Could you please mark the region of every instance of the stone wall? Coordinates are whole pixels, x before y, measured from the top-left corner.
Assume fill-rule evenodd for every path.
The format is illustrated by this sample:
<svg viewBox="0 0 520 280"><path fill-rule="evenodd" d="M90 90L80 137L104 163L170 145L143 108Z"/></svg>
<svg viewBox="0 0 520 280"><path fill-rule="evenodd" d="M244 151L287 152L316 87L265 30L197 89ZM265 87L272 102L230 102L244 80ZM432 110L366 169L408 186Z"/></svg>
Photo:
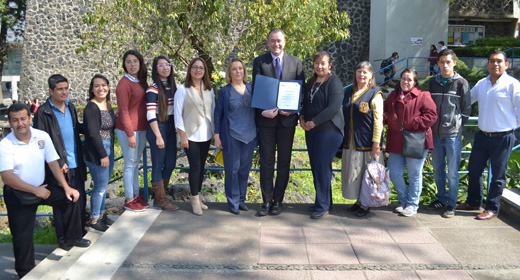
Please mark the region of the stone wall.
<svg viewBox="0 0 520 280"><path fill-rule="evenodd" d="M48 89L47 78L53 74L60 73L69 79L70 99L76 104L86 104L87 93L90 81L94 74L99 72L98 67L94 64L97 54L91 52L76 54L76 49L81 46L81 42L77 35L84 30L85 25L79 21L88 9L88 1L80 0L27 0L26 21L25 26L24 45L22 57L21 81L19 87L21 97L31 99L37 96L41 100L48 98ZM114 86L115 83L110 79L116 70L109 69L105 74Z"/></svg>
<svg viewBox="0 0 520 280"><path fill-rule="evenodd" d="M466 0L462 1L455 1L451 7L450 5L450 10L449 14L450 18L458 17L473 18L509 18L513 17L514 11L514 5L513 0Z"/></svg>
<svg viewBox="0 0 520 280"><path fill-rule="evenodd" d="M360 62L365 60L369 61L370 37L370 0L338 0L337 4L340 11L347 10L349 11L349 17L351 20L351 25L348 27L350 31L350 37L348 40L333 42L326 50L331 53L333 60L334 70L344 84L347 85L353 82L355 65Z"/></svg>
<svg viewBox="0 0 520 280"><path fill-rule="evenodd" d="M76 50L81 46L81 40L76 36L87 28L80 20L89 8L87 0L56 0L52 1L34 0L27 0L26 21L20 86L20 99L27 98L31 100L36 97L44 101L48 96L48 87L47 80L50 75L60 73L69 79L70 93L70 98L73 103L79 105L85 105L86 101L89 83L94 74L99 73L99 67L93 62L99 59L99 54L91 52L77 54ZM332 53L334 66L334 70L339 76L345 85L352 81L352 74L355 64L363 60L368 60L369 53L370 9L370 0L338 0L338 6L340 10L348 10L352 23L349 29L352 37L348 40L333 43L325 49ZM113 79L121 69L110 67L111 63L106 63L104 75L110 80L113 93L117 81ZM119 60L119 54L115 54L113 60Z"/></svg>

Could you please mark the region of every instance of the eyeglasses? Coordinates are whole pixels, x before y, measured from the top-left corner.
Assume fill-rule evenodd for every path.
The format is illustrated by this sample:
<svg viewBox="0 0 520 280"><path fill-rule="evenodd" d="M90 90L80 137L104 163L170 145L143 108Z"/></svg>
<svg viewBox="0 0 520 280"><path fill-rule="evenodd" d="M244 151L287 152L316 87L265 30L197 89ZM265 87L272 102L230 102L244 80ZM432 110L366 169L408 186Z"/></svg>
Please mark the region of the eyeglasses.
<svg viewBox="0 0 520 280"><path fill-rule="evenodd" d="M205 70L204 67L200 66L192 66L191 69L197 71L195 70L204 71Z"/></svg>
<svg viewBox="0 0 520 280"><path fill-rule="evenodd" d="M171 63L163 63L161 64L157 64L157 68L165 68L165 67L169 68L171 67Z"/></svg>

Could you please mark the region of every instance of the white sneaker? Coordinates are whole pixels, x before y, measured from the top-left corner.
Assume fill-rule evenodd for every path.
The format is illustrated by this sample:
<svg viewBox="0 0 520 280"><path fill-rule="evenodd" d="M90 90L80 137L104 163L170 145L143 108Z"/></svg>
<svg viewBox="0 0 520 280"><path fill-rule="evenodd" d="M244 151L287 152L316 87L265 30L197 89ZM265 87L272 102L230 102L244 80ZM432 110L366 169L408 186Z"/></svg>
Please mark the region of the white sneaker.
<svg viewBox="0 0 520 280"><path fill-rule="evenodd" d="M404 207L403 205L399 205L399 206L395 208L393 212L396 213L401 213L403 211Z"/></svg>
<svg viewBox="0 0 520 280"><path fill-rule="evenodd" d="M405 208L400 212L400 216L401 215L408 217L412 216L416 214L417 214L417 210L412 209L414 208L407 207Z"/></svg>

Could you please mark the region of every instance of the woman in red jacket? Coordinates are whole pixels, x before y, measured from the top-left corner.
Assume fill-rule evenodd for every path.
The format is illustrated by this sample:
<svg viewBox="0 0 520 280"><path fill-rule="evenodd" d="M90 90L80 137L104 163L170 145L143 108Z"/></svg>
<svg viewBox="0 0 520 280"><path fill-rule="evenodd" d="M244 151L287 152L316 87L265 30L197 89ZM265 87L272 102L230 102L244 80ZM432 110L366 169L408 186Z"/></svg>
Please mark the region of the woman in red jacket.
<svg viewBox="0 0 520 280"><path fill-rule="evenodd" d="M422 168L429 149L433 150L433 142L430 127L437 121L436 106L431 97L430 93L420 88L417 81L417 71L413 68L406 68L401 74L401 79L395 88L384 102L384 122L388 125L386 150L390 153L388 163L390 178L397 192L401 205L394 210L404 216L412 216L417 213L419 199L422 189ZM405 130L412 131L425 132L427 134L422 158L418 159L401 155L403 142L403 138L401 130L401 125ZM409 185L407 186L403 177L405 164L407 168Z"/></svg>

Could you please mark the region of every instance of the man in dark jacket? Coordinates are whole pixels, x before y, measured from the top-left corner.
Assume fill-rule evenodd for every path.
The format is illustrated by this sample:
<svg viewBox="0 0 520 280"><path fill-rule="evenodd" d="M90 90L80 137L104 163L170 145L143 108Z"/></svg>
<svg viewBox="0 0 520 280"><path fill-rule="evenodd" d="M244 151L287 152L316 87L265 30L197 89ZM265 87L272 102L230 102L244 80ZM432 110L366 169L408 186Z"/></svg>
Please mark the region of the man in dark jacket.
<svg viewBox="0 0 520 280"><path fill-rule="evenodd" d="M434 177L437 187L437 200L429 204L426 208L432 210L446 209L442 216L446 218L454 217L457 204L459 175L458 174L462 145L462 130L471 112L471 99L469 85L467 81L453 70L456 64L456 56L453 50L449 49L444 49L438 55L438 62L441 72L429 80L429 90L437 107L437 114L438 118L436 122L432 127L434 149L432 152L432 158L434 169ZM446 190L446 163L448 167L448 181L449 191Z"/></svg>
<svg viewBox="0 0 520 280"><path fill-rule="evenodd" d="M281 205L288 182L289 176L292 147L295 130L298 120L298 115L273 108L274 109L263 110L257 109L256 114L256 121L260 147L260 183L262 191L263 203L258 213L261 217L270 213L276 215L281 213ZM270 51L259 56L254 59L253 70L253 87L255 84L255 79L258 74L278 79L289 80L300 80L304 83L304 73L302 63L300 59L284 52L286 40L283 30L279 29L274 29L269 32L267 45ZM274 171L276 148L278 150L276 183L273 185Z"/></svg>
<svg viewBox="0 0 520 280"><path fill-rule="evenodd" d="M82 144L79 136L81 129L81 124L78 122L77 115L74 105L68 100L69 93L68 80L63 76L58 73L49 77L48 81L50 97L39 109L35 114L33 126L48 133L60 158L58 161L59 165L65 176L69 185L73 188L78 190L80 194L79 202L81 211L81 222L83 234L86 234L85 228L86 218L85 212L86 198L85 188L86 172L86 166L82 158ZM54 210L54 222L59 245L63 249L70 249L70 246L66 246L64 236L63 219L59 211ZM46 174L45 183L52 184L58 184L57 180L49 169L49 165L46 165ZM73 246L85 247L90 245L90 243L80 241L74 243Z"/></svg>

